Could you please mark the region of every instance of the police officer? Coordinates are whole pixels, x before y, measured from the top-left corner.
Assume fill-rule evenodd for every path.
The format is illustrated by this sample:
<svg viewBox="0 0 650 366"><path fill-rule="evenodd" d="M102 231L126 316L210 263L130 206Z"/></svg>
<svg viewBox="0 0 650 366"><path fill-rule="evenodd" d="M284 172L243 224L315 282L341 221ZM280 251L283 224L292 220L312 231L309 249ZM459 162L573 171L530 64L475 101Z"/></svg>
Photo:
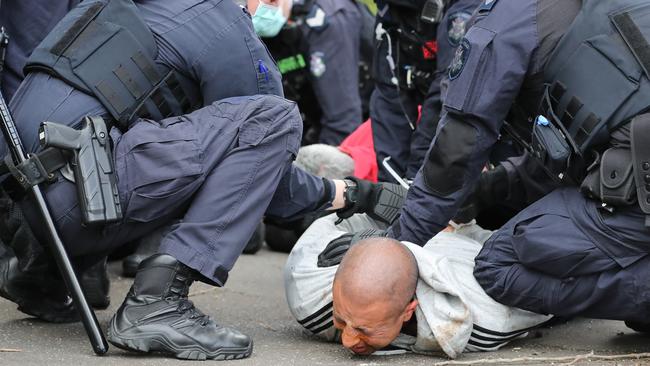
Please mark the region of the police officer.
<svg viewBox="0 0 650 366"><path fill-rule="evenodd" d="M459 45L467 30L472 13L481 2L481 0L454 0L449 2L446 12L439 25L436 34L437 53L435 62L436 68L433 80L421 105L421 116L417 127L412 134L405 174L408 179L413 179L422 165L424 158L434 136L441 115L442 103L442 83L447 73L448 67L453 58L456 49ZM404 166L403 162L394 162L398 166Z"/></svg>
<svg viewBox="0 0 650 366"><path fill-rule="evenodd" d="M388 0L390 1L378 1L377 25L375 34L377 43L375 50L373 72L375 86L370 103L370 116L372 121L373 137L378 164L380 181L393 181L392 177L383 167L384 158L391 157L391 165L398 175L404 176L409 160L412 133L416 129L419 112L418 107L422 104L435 77L437 53L443 54L438 66L444 71L450 60L450 56L462 37L476 2L471 0L451 1L433 0L413 1ZM436 116L425 117L429 120Z"/></svg>
<svg viewBox="0 0 650 366"><path fill-rule="evenodd" d="M284 61L280 66L284 69L308 68L310 81L316 100L321 109L319 142L335 146L339 145L342 140L359 126L362 121L362 105L359 93L359 72L360 46L364 21L369 16L363 5L354 0L303 0L299 1L283 0L249 0L248 5L256 31L263 38L277 37L285 23L290 19L283 33L292 35L302 53Z"/></svg>
<svg viewBox="0 0 650 366"><path fill-rule="evenodd" d="M54 172L55 181L43 190L59 232L78 269L88 267L114 249L154 229L175 222L163 239L160 253L141 265L132 290L109 326L108 339L122 348L140 351L161 351L183 358L242 358L251 354L252 340L237 331L222 327L196 309L187 299L188 288L195 279L222 286L230 269L259 222L278 183L299 146L301 125L295 107L278 97L261 96L233 98L214 102L232 95L259 94L282 94L279 72L254 31L247 12L230 1L142 1L114 0L83 2L65 17L36 49L27 63L25 80L10 104L27 152L39 152L38 124L47 120L78 128L83 116L101 116L112 126L113 160L123 219L116 223L99 226L83 226L74 179L63 170ZM70 321L75 310L60 296L64 286L44 288L36 282L52 278L48 271L24 274L11 263L0 268L0 295L17 303L23 312L50 320ZM47 240L33 203L14 192L14 198L39 242ZM52 305L55 297L61 299L57 307ZM6 146L1 144L0 152L6 154Z"/></svg>
<svg viewBox="0 0 650 366"><path fill-rule="evenodd" d="M647 324L648 295L649 207L650 157L647 150L648 124L649 61L642 51L648 44L648 2L637 0L596 1L592 0L485 0L479 7L476 19L457 50L448 74L449 80L442 120L423 167L418 174L397 220L388 230L387 235L421 244L444 227L476 182L503 127L513 135L518 135L534 157L542 160L546 172L562 185L522 211L489 239L476 259L475 277L488 294L501 303L539 313L627 320L631 326ZM525 128L533 130L526 142L521 132Z"/></svg>

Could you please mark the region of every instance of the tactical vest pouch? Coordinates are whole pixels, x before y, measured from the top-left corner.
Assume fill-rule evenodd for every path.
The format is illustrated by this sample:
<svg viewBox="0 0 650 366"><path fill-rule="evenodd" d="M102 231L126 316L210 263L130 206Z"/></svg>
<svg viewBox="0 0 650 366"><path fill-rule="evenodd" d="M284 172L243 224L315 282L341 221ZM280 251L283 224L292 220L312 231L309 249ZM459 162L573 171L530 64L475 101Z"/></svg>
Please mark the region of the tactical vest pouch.
<svg viewBox="0 0 650 366"><path fill-rule="evenodd" d="M631 127L631 144L632 154L631 159L633 166L634 176L636 183L636 191L640 208L646 215L650 215L650 114L644 114L636 117L632 120ZM646 216L646 226L650 226L650 216Z"/></svg>
<svg viewBox="0 0 650 366"><path fill-rule="evenodd" d="M563 179L564 175L567 171L572 152L569 144L565 141L565 137L559 129L543 117L540 116L534 124L531 143L532 152L534 156L540 160L551 175L556 178Z"/></svg>
<svg viewBox="0 0 650 366"><path fill-rule="evenodd" d="M99 0L83 2L64 17L33 52L25 67L25 73L32 71L43 71L62 79L76 88L97 98L123 130L138 116L159 119L172 115L179 115L188 110L190 105L172 71L161 76L154 61L157 54L157 46L150 30L140 17L137 9L131 0Z"/></svg>
<svg viewBox="0 0 650 366"><path fill-rule="evenodd" d="M632 166L631 151L626 148L609 148L603 154L599 164L597 163L593 164L581 186L581 191L590 197L598 200L608 205L615 207L629 206L635 203L636 199L635 184Z"/></svg>

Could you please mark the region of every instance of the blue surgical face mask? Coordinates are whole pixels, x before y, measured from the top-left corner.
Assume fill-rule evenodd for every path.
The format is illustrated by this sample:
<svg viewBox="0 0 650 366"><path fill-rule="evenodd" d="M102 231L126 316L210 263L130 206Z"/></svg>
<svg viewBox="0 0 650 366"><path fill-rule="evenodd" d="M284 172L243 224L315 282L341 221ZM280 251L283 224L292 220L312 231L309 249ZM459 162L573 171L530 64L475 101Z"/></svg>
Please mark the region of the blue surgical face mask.
<svg viewBox="0 0 650 366"><path fill-rule="evenodd" d="M280 7L273 6L260 1L260 2L255 12L252 16L252 20L254 28L257 34L262 37L275 37L280 31L288 19L284 16Z"/></svg>

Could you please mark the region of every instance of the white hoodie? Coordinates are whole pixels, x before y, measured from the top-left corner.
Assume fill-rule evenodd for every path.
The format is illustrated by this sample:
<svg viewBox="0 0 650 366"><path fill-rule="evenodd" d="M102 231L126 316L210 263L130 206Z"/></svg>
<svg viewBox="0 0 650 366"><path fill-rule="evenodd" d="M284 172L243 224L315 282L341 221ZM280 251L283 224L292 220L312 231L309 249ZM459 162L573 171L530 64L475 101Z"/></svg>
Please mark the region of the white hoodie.
<svg viewBox="0 0 650 366"><path fill-rule="evenodd" d="M473 224L459 227L454 233L440 232L423 247L403 242L414 255L418 264L419 276L416 293L419 304L416 310L417 338L402 335L394 341L392 345L419 353L444 353L453 359L465 351L488 351L498 349L513 339L525 336L528 330L548 320L551 317L505 306L494 301L484 292L473 276L474 259L491 232ZM337 266L322 268L317 267L317 258L330 241L343 234L371 228L382 229L381 225L364 215L356 215L336 226L337 216L331 215L315 221L297 242L288 259L284 274L286 294L290 310L299 323L311 334L316 334L330 341L338 340L339 335L332 322L332 285Z"/></svg>

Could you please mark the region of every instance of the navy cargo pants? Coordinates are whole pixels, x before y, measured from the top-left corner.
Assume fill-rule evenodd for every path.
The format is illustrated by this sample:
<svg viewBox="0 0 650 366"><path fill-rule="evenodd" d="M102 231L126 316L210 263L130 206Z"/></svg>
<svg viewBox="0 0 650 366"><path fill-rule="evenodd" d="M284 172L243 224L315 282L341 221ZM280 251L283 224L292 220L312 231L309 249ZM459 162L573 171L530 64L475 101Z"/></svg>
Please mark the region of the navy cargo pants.
<svg viewBox="0 0 650 366"><path fill-rule="evenodd" d="M291 163L299 147L302 130L302 123L296 105L279 97L269 95L231 98L216 102L187 115L156 121L141 119L122 135L115 127L110 133L114 143L113 152L119 192L124 214L122 222L96 227L82 226L75 185L63 178L44 189L45 195L60 234L71 257L80 258L106 253L161 226L176 222L163 237L161 249L220 285L226 281L228 274L266 210L282 177L292 169ZM44 236L34 209L27 200L23 200L23 210L37 236L43 241Z"/></svg>
<svg viewBox="0 0 650 366"><path fill-rule="evenodd" d="M525 209L494 234L486 243L476 259L474 275L487 294L500 303L539 313L571 317L575 316L648 322L650 310L650 229L644 226L645 217L637 207L621 208L612 213L599 209L596 202L585 198L576 188L562 188L556 190Z"/></svg>

